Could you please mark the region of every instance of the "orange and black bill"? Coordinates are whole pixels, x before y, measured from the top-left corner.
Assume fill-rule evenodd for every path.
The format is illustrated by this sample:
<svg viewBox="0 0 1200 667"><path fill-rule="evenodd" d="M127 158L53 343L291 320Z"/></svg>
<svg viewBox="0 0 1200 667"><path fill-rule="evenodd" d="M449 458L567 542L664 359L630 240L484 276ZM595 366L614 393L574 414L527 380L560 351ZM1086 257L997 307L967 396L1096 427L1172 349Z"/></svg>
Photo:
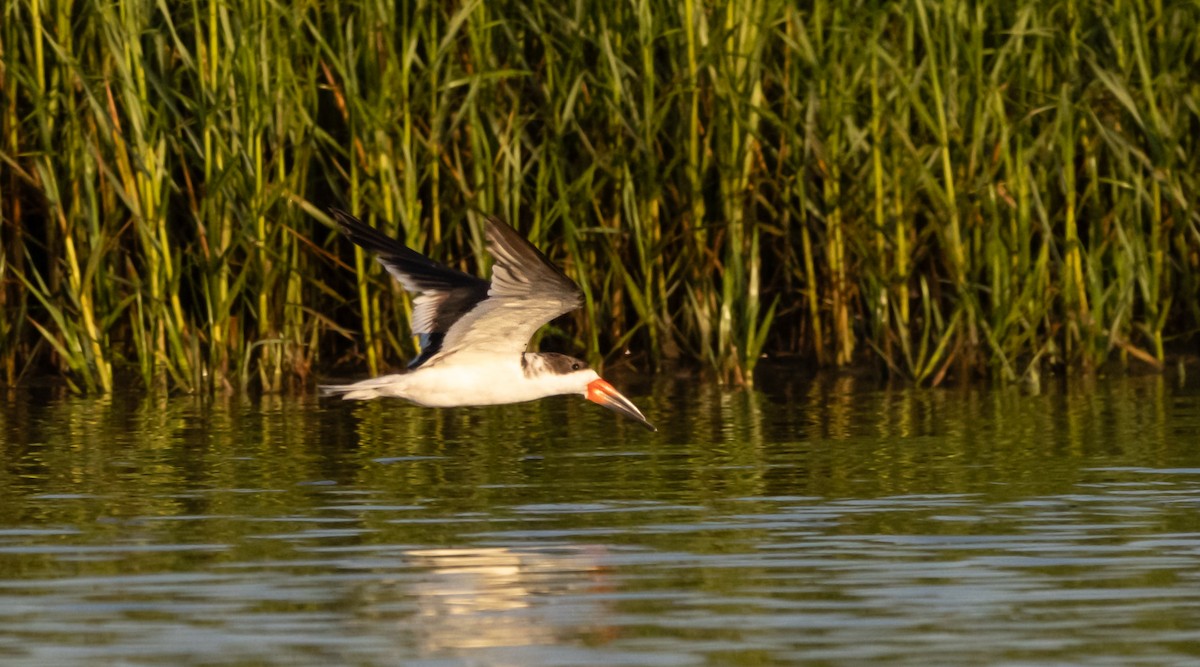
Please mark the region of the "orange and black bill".
<svg viewBox="0 0 1200 667"><path fill-rule="evenodd" d="M645 417L636 406L619 392L609 383L601 378L590 382L587 388L586 399L637 421L653 432L658 430Z"/></svg>

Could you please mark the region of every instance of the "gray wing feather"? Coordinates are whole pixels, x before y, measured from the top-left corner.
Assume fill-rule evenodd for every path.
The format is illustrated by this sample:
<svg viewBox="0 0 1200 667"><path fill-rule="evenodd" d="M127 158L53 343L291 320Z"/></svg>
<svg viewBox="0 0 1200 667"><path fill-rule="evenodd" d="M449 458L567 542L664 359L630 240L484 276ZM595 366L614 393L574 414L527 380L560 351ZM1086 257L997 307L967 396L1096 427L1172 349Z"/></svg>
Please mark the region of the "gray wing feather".
<svg viewBox="0 0 1200 667"><path fill-rule="evenodd" d="M487 217L485 229L488 248L494 259L488 298L480 302L463 316L447 331L440 350L428 363L432 364L453 354L485 353L520 354L524 352L532 335L542 326L556 317L581 307L583 300L578 286L526 239L507 224L493 217Z"/></svg>

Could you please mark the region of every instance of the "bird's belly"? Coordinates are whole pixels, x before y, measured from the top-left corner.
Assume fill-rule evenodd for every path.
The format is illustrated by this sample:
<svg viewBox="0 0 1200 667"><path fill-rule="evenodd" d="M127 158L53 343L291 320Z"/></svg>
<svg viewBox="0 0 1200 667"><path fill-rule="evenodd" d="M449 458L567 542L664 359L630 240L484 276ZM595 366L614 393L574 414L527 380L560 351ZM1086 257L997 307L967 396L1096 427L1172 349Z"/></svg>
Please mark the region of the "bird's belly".
<svg viewBox="0 0 1200 667"><path fill-rule="evenodd" d="M412 402L428 407L482 406L523 402L542 398L545 394L530 385L519 365L496 365L469 368L452 366L423 368L408 375L403 397Z"/></svg>

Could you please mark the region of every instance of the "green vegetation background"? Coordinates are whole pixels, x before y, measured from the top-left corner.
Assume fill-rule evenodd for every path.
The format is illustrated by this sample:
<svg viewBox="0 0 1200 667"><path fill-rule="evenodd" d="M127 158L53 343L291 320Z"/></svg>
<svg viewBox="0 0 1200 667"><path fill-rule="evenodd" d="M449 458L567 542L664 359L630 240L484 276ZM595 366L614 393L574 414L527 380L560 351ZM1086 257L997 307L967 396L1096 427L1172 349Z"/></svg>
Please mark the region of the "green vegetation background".
<svg viewBox="0 0 1200 667"><path fill-rule="evenodd" d="M410 303L376 266L329 230L327 205L349 208L432 256L473 271L481 260L478 210L513 221L583 286L587 306L552 332L556 346L601 360L631 350L635 362L654 368L676 358L698 362L730 380L746 379L761 355L795 355L824 366L877 362L896 375L934 384L951 374L1018 379L1046 364L1092 367L1115 358L1161 366L1171 341L1191 341L1200 324L1200 9L1196 2L944 0L854 1L547 0L388 3L356 1L63 2L8 0L0 22L0 383L56 369L80 389L107 391L120 381L195 390L253 384L274 390L307 382L315 372L379 370L414 354L406 326Z"/></svg>

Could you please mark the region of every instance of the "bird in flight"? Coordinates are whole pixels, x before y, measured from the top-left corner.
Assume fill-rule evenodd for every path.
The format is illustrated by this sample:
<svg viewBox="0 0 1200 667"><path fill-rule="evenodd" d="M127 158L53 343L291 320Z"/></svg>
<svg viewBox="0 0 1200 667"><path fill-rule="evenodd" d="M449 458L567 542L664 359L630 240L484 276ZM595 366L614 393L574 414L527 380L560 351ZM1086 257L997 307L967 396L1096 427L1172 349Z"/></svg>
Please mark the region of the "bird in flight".
<svg viewBox="0 0 1200 667"><path fill-rule="evenodd" d="M577 394L657 431L636 406L581 360L561 354L526 351L530 337L548 321L582 306L582 294L577 285L511 226L489 215L485 227L487 246L494 260L490 282L439 264L341 210L330 210L342 233L354 243L373 253L377 261L409 292L413 294L412 332L418 336L421 350L404 372L377 377L350 384L321 386L322 393L354 401L395 396L426 407L480 406L524 402L551 396Z"/></svg>

